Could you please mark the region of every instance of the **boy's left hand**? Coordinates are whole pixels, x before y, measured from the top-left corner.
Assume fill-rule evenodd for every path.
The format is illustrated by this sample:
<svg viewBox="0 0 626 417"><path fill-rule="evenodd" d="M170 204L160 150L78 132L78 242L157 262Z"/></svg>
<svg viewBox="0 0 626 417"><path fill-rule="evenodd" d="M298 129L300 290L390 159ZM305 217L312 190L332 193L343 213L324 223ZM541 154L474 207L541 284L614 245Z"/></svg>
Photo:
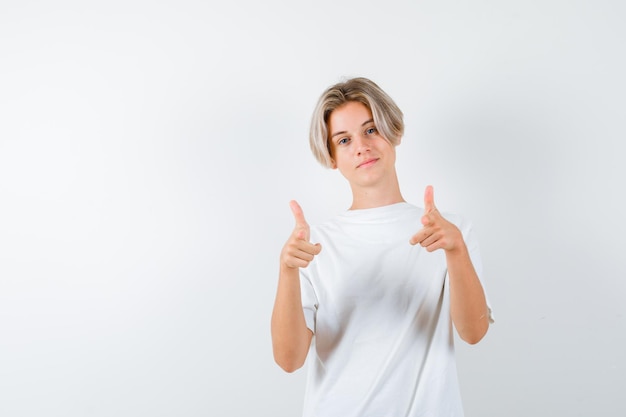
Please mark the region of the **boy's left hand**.
<svg viewBox="0 0 626 417"><path fill-rule="evenodd" d="M414 245L419 244L430 252L440 249L447 251L453 251L463 245L463 238L461 232L456 226L445 219L436 208L434 202L434 192L433 187L429 185L426 188L424 196L424 214L421 219L423 228L410 238L410 244Z"/></svg>

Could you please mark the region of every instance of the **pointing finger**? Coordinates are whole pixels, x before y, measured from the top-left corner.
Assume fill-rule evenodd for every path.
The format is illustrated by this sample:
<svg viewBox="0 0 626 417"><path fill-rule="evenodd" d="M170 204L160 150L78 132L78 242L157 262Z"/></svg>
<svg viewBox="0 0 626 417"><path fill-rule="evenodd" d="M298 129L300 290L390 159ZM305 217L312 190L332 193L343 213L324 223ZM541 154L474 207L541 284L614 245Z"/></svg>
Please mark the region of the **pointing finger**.
<svg viewBox="0 0 626 417"><path fill-rule="evenodd" d="M293 200L291 201L290 202L290 207L296 222L296 226L301 227L308 227L308 225L304 217L304 215L302 209L298 203L294 200Z"/></svg>
<svg viewBox="0 0 626 417"><path fill-rule="evenodd" d="M432 186L428 185L425 190L424 197L424 207L426 212L429 212L435 210L434 199L434 190Z"/></svg>
<svg viewBox="0 0 626 417"><path fill-rule="evenodd" d="M308 242L310 238L310 230L309 226L304 217L303 211L298 203L293 199L290 203L290 207L292 211L296 224L294 232L297 239L306 241Z"/></svg>

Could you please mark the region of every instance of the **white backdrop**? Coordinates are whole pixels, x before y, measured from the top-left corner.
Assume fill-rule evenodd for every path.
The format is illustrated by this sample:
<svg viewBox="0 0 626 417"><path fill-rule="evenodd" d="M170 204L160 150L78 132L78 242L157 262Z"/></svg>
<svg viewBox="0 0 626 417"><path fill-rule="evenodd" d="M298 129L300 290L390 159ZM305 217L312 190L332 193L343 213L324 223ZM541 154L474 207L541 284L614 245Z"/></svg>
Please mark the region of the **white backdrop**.
<svg viewBox="0 0 626 417"><path fill-rule="evenodd" d="M406 134L398 152L398 169L404 198L421 206L424 186L434 184L437 207L472 219L481 242L486 285L498 321L478 346L458 345L459 371L467 416L626 416L622 392L626 382L626 290L623 146L626 108L625 7L619 0L444 1L238 1L234 2L174 1L41 2L3 0L0 4L0 416L296 416L300 413L306 369L287 375L273 363L269 330L280 248L294 225L287 201L297 198L311 224L321 221L350 206L349 188L339 173L319 167L308 150L307 136L310 114L321 91L344 76L369 76L394 98L406 114Z"/></svg>

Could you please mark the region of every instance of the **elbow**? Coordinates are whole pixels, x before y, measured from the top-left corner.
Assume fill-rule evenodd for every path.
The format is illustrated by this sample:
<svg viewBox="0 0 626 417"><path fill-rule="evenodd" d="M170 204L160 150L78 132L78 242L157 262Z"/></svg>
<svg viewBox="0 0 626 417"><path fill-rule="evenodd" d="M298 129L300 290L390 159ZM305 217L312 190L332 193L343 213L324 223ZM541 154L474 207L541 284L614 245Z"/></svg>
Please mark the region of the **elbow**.
<svg viewBox="0 0 626 417"><path fill-rule="evenodd" d="M274 360L279 367L288 373L293 373L303 366L307 358L311 342L312 333L308 330L303 333L301 338L281 338L273 334L273 354Z"/></svg>
<svg viewBox="0 0 626 417"><path fill-rule="evenodd" d="M305 362L294 357L280 356L275 354L274 357L275 361L279 366L283 370L288 373L292 373L296 371L302 367Z"/></svg>
<svg viewBox="0 0 626 417"><path fill-rule="evenodd" d="M279 365L284 371L288 373L292 373L296 371L302 367L302 365L294 364L279 364Z"/></svg>
<svg viewBox="0 0 626 417"><path fill-rule="evenodd" d="M278 346L274 345L273 354L276 364L287 373L292 373L303 367L307 355L307 351L285 346Z"/></svg>
<svg viewBox="0 0 626 417"><path fill-rule="evenodd" d="M462 338L465 342L471 345L474 345L480 342L483 338L485 334L483 333L484 334L468 335L467 335L463 337Z"/></svg>
<svg viewBox="0 0 626 417"><path fill-rule="evenodd" d="M489 327L489 322L485 321L482 325L469 331L466 331L459 334L462 340L471 345L474 345L478 343L483 339L487 332Z"/></svg>

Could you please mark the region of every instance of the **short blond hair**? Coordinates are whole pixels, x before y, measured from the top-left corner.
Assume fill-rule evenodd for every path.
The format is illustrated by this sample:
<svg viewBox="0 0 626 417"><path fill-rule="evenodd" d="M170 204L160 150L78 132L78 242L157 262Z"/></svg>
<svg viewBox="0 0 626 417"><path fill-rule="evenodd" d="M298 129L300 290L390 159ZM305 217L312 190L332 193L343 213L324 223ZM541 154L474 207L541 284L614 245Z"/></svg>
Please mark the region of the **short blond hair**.
<svg viewBox="0 0 626 417"><path fill-rule="evenodd" d="M312 117L309 136L310 146L314 156L325 167L332 168L332 155L329 138L328 123L331 113L335 110L348 102L358 102L363 104L371 111L375 125L382 137L394 146L399 144L404 132L403 113L387 93L382 90L377 84L367 78L357 77L336 84L328 88L319 99Z"/></svg>

